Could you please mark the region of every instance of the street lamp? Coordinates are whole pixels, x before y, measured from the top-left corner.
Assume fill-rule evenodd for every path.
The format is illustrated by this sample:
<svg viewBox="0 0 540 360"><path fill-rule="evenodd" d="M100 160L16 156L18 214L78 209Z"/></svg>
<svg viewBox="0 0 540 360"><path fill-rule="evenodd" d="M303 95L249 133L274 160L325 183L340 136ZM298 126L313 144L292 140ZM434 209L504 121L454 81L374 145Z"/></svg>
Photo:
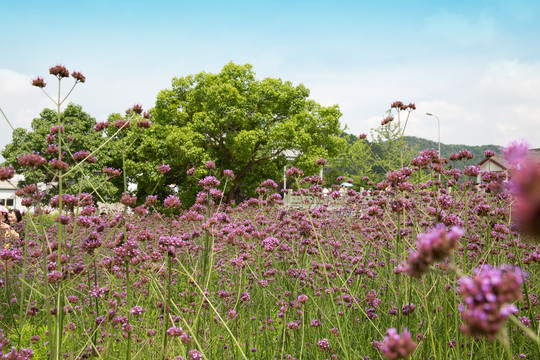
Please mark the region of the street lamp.
<svg viewBox="0 0 540 360"><path fill-rule="evenodd" d="M438 146L439 156L441 156L441 150L440 145L441 147L440 136L440 123L439 118L435 115L431 113L427 112L426 115L435 117L437 119L438 125Z"/></svg>

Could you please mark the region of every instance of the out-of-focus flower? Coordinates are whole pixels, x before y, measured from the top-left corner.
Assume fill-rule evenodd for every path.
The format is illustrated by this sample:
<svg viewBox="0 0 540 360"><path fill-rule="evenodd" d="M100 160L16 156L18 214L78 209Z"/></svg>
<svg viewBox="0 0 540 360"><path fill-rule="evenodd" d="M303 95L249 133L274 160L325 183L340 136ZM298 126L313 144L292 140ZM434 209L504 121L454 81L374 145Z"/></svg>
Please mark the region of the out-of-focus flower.
<svg viewBox="0 0 540 360"><path fill-rule="evenodd" d="M107 121L102 121L104 122L99 122L94 126L94 130L97 132L107 129L109 126L109 122Z"/></svg>
<svg viewBox="0 0 540 360"><path fill-rule="evenodd" d="M18 163L22 166L37 168L41 166L47 162L47 160L38 153L33 152L31 153L26 153L18 156L17 159Z"/></svg>
<svg viewBox="0 0 540 360"><path fill-rule="evenodd" d="M406 328L400 335L395 328L391 328L387 330L386 336L383 341L379 348L382 353L389 359L406 359L416 350L417 344L413 340L408 330Z"/></svg>
<svg viewBox="0 0 540 360"><path fill-rule="evenodd" d="M220 181L214 177L212 176L207 176L199 181L199 186L203 186L206 191L207 191L211 188L216 188L220 185Z"/></svg>
<svg viewBox="0 0 540 360"><path fill-rule="evenodd" d="M232 170L229 170L227 169L223 171L223 175L229 178L234 178L234 174Z"/></svg>
<svg viewBox="0 0 540 360"><path fill-rule="evenodd" d="M175 326L173 326L167 330L167 335L171 337L177 337L182 335L183 331L182 329Z"/></svg>
<svg viewBox="0 0 540 360"><path fill-rule="evenodd" d="M363 133L362 133L357 137L362 140L367 138L367 134Z"/></svg>
<svg viewBox="0 0 540 360"><path fill-rule="evenodd" d="M141 205L134 208L134 212L139 215L147 215L149 212L145 207L144 205Z"/></svg>
<svg viewBox="0 0 540 360"><path fill-rule="evenodd" d="M155 195L148 195L145 200L145 206L151 206L157 202L157 196Z"/></svg>
<svg viewBox="0 0 540 360"><path fill-rule="evenodd" d="M189 351L188 355L190 360L202 360L203 358L202 354L197 350L195 349L193 349Z"/></svg>
<svg viewBox="0 0 540 360"><path fill-rule="evenodd" d="M518 223L521 229L526 232L535 235L540 236L540 164L536 163L532 160L527 160L521 164L520 168L514 171L511 181L511 189L516 198L516 202L514 209Z"/></svg>
<svg viewBox="0 0 540 360"><path fill-rule="evenodd" d="M62 125L59 127L55 125L50 127L49 132L50 135L55 135L59 133L64 133L65 131L64 126Z"/></svg>
<svg viewBox="0 0 540 360"><path fill-rule="evenodd" d="M327 161L326 159L322 158L321 158L317 160L316 163L318 166L322 166L326 165Z"/></svg>
<svg viewBox="0 0 540 360"><path fill-rule="evenodd" d="M74 161L78 162L85 161L89 163L95 163L97 162L97 158L93 156L91 156L89 152L84 150L83 150L76 152L73 156Z"/></svg>
<svg viewBox="0 0 540 360"><path fill-rule="evenodd" d="M131 128L130 127L130 123L123 119L118 119L120 120L116 120L113 124L113 127L116 129L123 129L123 130Z"/></svg>
<svg viewBox="0 0 540 360"><path fill-rule="evenodd" d="M408 263L406 267L406 272L411 276L419 278L424 273L428 271L430 265L434 262L442 260L449 255L452 250L457 247L459 238L463 235L464 230L459 227L455 226L448 232L446 230L444 224L438 224L432 229L424 234L420 234L416 243L416 252L411 253L408 259Z"/></svg>
<svg viewBox="0 0 540 360"><path fill-rule="evenodd" d="M216 167L215 163L212 161L207 161L205 164L205 166L209 169L215 169Z"/></svg>
<svg viewBox="0 0 540 360"><path fill-rule="evenodd" d="M158 166L158 171L162 174L164 174L170 171L171 170L170 165L162 163L162 165Z"/></svg>
<svg viewBox="0 0 540 360"><path fill-rule="evenodd" d="M524 141L519 142L515 141L511 143L505 148L501 148L501 152L504 157L511 165L518 166L526 160L528 152L529 145Z"/></svg>
<svg viewBox="0 0 540 360"><path fill-rule="evenodd" d="M485 265L473 270L474 277L464 277L459 280L461 292L466 307L461 311L464 324L462 325L461 329L467 336L486 336L489 340L493 340L511 313L517 313L517 309L512 303L517 300L521 299L522 273L519 268L506 267L504 266L498 268Z"/></svg>
<svg viewBox="0 0 540 360"><path fill-rule="evenodd" d="M495 152L491 150L486 150L484 153L484 154L486 158L490 158L495 156Z"/></svg>
<svg viewBox="0 0 540 360"><path fill-rule="evenodd" d="M330 344L328 340L325 337L317 342L317 345L321 351L325 351L329 349L330 348Z"/></svg>
<svg viewBox="0 0 540 360"><path fill-rule="evenodd" d="M120 201L120 203L125 205L128 206L133 206L136 204L137 198L138 197L132 196L128 193L124 193L121 198Z"/></svg>
<svg viewBox="0 0 540 360"><path fill-rule="evenodd" d="M142 129L149 129L151 126L151 122L145 119L143 120L139 120L141 121L136 122L137 127L141 128Z"/></svg>
<svg viewBox="0 0 540 360"><path fill-rule="evenodd" d="M13 178L15 171L14 173L14 169L12 165L7 166L9 167L0 167L0 181L4 181Z"/></svg>
<svg viewBox="0 0 540 360"><path fill-rule="evenodd" d="M122 171L118 169L110 168L103 168L102 171L104 173L110 177L113 177L121 175Z"/></svg>
<svg viewBox="0 0 540 360"><path fill-rule="evenodd" d="M61 160L57 159L52 159L49 164L51 168L51 169L63 171L67 170L69 166L67 163Z"/></svg>
<svg viewBox="0 0 540 360"><path fill-rule="evenodd" d="M296 176L302 177L304 175L302 170L299 169L295 167L292 167L286 171L286 175L287 177Z"/></svg>
<svg viewBox="0 0 540 360"><path fill-rule="evenodd" d="M173 209L181 207L181 203L178 197L173 195L169 195L164 201L164 206L169 209Z"/></svg>
<svg viewBox="0 0 540 360"><path fill-rule="evenodd" d="M51 155L58 155L59 150L58 146L54 144L51 144L46 148L45 153Z"/></svg>

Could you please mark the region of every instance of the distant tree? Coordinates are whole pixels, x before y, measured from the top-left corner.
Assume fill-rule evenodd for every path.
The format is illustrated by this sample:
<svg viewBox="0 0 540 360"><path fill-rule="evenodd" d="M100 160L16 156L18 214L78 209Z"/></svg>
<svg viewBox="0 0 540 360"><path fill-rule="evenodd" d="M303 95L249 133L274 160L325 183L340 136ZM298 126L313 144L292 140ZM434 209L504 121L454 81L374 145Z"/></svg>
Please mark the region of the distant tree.
<svg viewBox="0 0 540 360"><path fill-rule="evenodd" d="M16 128L13 133L12 140L2 151L2 155L5 159L4 165L12 164L15 169L16 173L26 175L22 184L32 184L36 182L46 184L53 190L58 180L55 176L55 171L48 166L43 166L34 171L19 164L17 160L18 156L25 153L37 152L49 161L58 158L58 152L53 151L57 144L58 136L53 132L62 130L56 128L58 121L56 110L44 109L38 118L33 119L30 130ZM69 104L61 114L65 141L62 147L63 159L69 166L73 166L77 161L73 159L73 155L81 151L93 152L103 141L101 134L94 132L96 121L87 113L83 111L81 105ZM101 169L109 164L113 157L106 146L95 157L98 162L85 162L84 171L77 169L65 178L65 192L70 193L86 192L92 193L96 187L100 187L100 192L106 199L118 191L115 187L107 183L103 183L104 177L100 175Z"/></svg>
<svg viewBox="0 0 540 360"><path fill-rule="evenodd" d="M163 185L176 184L185 201L192 199L197 186L186 178L186 171L194 167L196 175L203 176L207 171L204 164L208 161L214 161L216 166L215 173L220 174L227 169L232 170L236 176L228 182L226 190L227 201L253 195L255 187L266 178L280 179L286 159L285 150L295 150L299 154L293 163L303 168L306 174L316 171L316 159L336 155L342 142L339 138L341 113L338 106L323 107L309 98L309 90L302 85L293 86L290 82L274 78L256 79L251 64L239 65L230 62L217 74L203 72L193 75L173 79L171 89L163 90L159 93L155 107L152 112L152 128L143 134L138 146L129 154L131 170L137 177L139 195L148 194L153 187L152 181L159 176L154 170L163 162L171 165L171 170L163 180ZM165 194L172 189L162 186L156 190ZM153 173L154 177L146 175Z"/></svg>
<svg viewBox="0 0 540 360"><path fill-rule="evenodd" d="M325 172L327 175L325 181L328 184L338 184L335 179L340 176L352 179L354 184L360 186L364 186L366 181L362 178L367 177L371 180L377 178L373 168L375 162L373 153L371 148L371 144L365 139L361 139L350 136L346 136L348 140L352 138L352 141L348 141L342 148L339 154L335 157L330 159Z"/></svg>
<svg viewBox="0 0 540 360"><path fill-rule="evenodd" d="M373 140L372 148L374 156L374 168L377 173L382 174L395 170L408 165L410 161L417 153L417 149L411 147L402 135L402 129L399 123L395 121L391 121L387 123L371 130L371 137Z"/></svg>

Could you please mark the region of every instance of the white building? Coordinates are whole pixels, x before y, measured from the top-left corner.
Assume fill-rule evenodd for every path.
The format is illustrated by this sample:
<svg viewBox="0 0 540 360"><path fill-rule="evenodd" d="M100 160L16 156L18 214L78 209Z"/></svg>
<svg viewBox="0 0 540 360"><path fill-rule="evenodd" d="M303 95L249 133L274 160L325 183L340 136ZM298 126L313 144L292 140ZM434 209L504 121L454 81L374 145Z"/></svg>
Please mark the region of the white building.
<svg viewBox="0 0 540 360"><path fill-rule="evenodd" d="M22 175L16 175L8 181L0 181L0 204L9 208L10 209L22 209L23 207L21 204L21 198L15 195L15 191L17 190L19 182L24 178Z"/></svg>
<svg viewBox="0 0 540 360"><path fill-rule="evenodd" d="M477 165L480 166L480 171L483 172L488 171L498 173L503 173L507 175L507 179L511 179L513 169L512 165L507 162L502 155L497 155L490 158L486 158ZM529 149L529 157L539 163L540 163L540 148L536 149ZM482 183L480 174L477 179L477 183Z"/></svg>

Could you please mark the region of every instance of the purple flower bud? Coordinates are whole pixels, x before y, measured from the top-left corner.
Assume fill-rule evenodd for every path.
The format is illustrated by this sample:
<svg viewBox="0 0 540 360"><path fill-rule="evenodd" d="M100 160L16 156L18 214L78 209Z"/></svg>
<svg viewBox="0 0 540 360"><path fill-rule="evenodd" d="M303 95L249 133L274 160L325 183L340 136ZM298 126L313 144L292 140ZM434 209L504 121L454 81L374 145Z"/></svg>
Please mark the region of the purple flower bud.
<svg viewBox="0 0 540 360"><path fill-rule="evenodd" d="M86 78L85 77L82 73L74 71L73 71L71 75L77 82L84 83Z"/></svg>
<svg viewBox="0 0 540 360"><path fill-rule="evenodd" d="M35 86L40 88L44 88L46 85L46 83L42 77L38 77L32 80L32 86Z"/></svg>
<svg viewBox="0 0 540 360"><path fill-rule="evenodd" d="M69 77L69 72L65 66L59 64L53 67L49 68L49 73L59 78L59 79Z"/></svg>

